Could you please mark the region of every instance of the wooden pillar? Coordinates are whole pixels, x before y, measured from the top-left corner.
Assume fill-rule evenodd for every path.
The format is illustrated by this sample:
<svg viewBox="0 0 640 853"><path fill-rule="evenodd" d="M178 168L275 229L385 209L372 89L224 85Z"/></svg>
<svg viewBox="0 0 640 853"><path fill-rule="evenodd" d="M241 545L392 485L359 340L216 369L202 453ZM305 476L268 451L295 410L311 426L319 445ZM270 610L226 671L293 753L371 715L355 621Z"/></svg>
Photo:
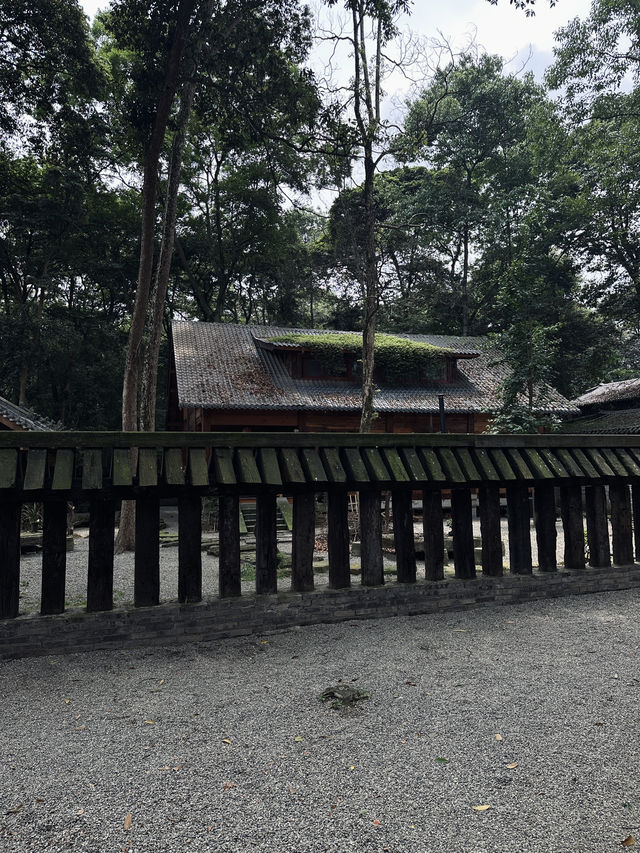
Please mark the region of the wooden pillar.
<svg viewBox="0 0 640 853"><path fill-rule="evenodd" d="M507 487L507 503L509 542L509 556L510 570L512 574L532 574L531 535L529 493L528 486L523 482Z"/></svg>
<svg viewBox="0 0 640 853"><path fill-rule="evenodd" d="M635 555L636 562L640 562L640 483L636 481L632 484L631 492L632 491L633 528L634 535Z"/></svg>
<svg viewBox="0 0 640 853"><path fill-rule="evenodd" d="M115 504L113 500L105 500L97 496L91 498L90 507L88 570L87 589L87 611L104 611L113 609L114 534L115 520Z"/></svg>
<svg viewBox="0 0 640 853"><path fill-rule="evenodd" d="M622 566L633 564L633 542L630 493L628 483L615 481L609 485L609 495L611 507L613 565Z"/></svg>
<svg viewBox="0 0 640 853"><path fill-rule="evenodd" d="M334 589L341 588L347 588L351 585L350 568L350 540L348 522L348 495L346 491L328 491L328 548L329 570L329 586Z"/></svg>
<svg viewBox="0 0 640 853"><path fill-rule="evenodd" d="M441 580L444 576L444 539L443 524L442 495L440 490L425 490L422 495L423 503L423 530L425 561L425 579L431 581Z"/></svg>
<svg viewBox="0 0 640 853"><path fill-rule="evenodd" d="M42 584L41 603L41 615L56 614L64 612L65 606L66 543L67 519L67 500L49 500L44 503L43 520Z"/></svg>
<svg viewBox="0 0 640 853"><path fill-rule="evenodd" d="M238 495L223 493L219 497L219 591L220 597L232 597L241 595L240 554L239 505Z"/></svg>
<svg viewBox="0 0 640 853"><path fill-rule="evenodd" d="M256 593L261 594L268 594L277 592L277 529L276 525L277 513L276 495L271 493L266 493L258 496L256 502Z"/></svg>
<svg viewBox="0 0 640 853"><path fill-rule="evenodd" d="M296 495L293 501L292 569L291 589L299 593L314 590L313 558L315 537L315 496L313 491Z"/></svg>
<svg viewBox="0 0 640 853"><path fill-rule="evenodd" d="M0 505L0 618L14 618L18 615L19 607L20 554L20 533L21 503L4 501Z"/></svg>
<svg viewBox="0 0 640 853"><path fill-rule="evenodd" d="M178 557L179 561L178 578L178 599L180 603L202 601L202 508L200 495L193 493L187 493L180 496L178 503L179 540L178 545Z"/></svg>
<svg viewBox="0 0 640 853"><path fill-rule="evenodd" d="M455 576L460 579L466 579L475 578L476 574L475 565L471 491L467 489L453 489L451 493L452 527Z"/></svg>
<svg viewBox="0 0 640 853"><path fill-rule="evenodd" d="M160 586L159 555L159 499L156 492L139 496L136 502L136 528L134 574L134 606L150 606L159 604Z"/></svg>
<svg viewBox="0 0 640 853"><path fill-rule="evenodd" d="M381 536L381 492L377 491L364 491L359 493L360 517L361 564L361 582L363 586L374 586L384 584L384 575Z"/></svg>
<svg viewBox="0 0 640 853"><path fill-rule="evenodd" d="M564 535L564 567L570 569L585 569L585 550L584 529L582 509L582 491L579 485L574 484L560 487L561 504L561 513Z"/></svg>
<svg viewBox="0 0 640 853"><path fill-rule="evenodd" d="M553 572L557 570L557 557L556 553L557 541L555 494L554 485L549 482L541 482L534 487L534 515L538 556L538 565L540 572Z"/></svg>
<svg viewBox="0 0 640 853"><path fill-rule="evenodd" d="M399 583L416 583L416 564L413 526L412 493L409 489L398 490L392 491L392 505L394 540L397 571L397 579Z"/></svg>
<svg viewBox="0 0 640 853"><path fill-rule="evenodd" d="M501 531L500 500L499 486L493 484L485 484L478 489L478 494L482 550L482 573L489 576L501 576L503 572L502 537Z"/></svg>
<svg viewBox="0 0 640 853"><path fill-rule="evenodd" d="M590 485L585 488L585 502L587 533L587 540L589 552L589 565L593 567L607 567L611 565L605 485Z"/></svg>

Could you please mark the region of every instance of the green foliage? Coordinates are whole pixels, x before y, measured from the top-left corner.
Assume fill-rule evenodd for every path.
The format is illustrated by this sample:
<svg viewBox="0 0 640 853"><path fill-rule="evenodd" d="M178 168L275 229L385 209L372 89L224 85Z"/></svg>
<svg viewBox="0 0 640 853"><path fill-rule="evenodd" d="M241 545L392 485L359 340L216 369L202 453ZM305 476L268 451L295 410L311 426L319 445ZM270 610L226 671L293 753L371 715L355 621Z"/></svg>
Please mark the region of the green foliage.
<svg viewBox="0 0 640 853"><path fill-rule="evenodd" d="M375 352L376 364L383 368L386 381L405 381L409 378L416 379L429 375L435 365L439 364L447 354L453 354L450 350L388 334L380 333L375 335ZM343 333L309 334L293 334L269 338L274 342L293 343L311 352L313 356L336 372L343 368L345 355L358 356L362 351L362 336L356 333Z"/></svg>

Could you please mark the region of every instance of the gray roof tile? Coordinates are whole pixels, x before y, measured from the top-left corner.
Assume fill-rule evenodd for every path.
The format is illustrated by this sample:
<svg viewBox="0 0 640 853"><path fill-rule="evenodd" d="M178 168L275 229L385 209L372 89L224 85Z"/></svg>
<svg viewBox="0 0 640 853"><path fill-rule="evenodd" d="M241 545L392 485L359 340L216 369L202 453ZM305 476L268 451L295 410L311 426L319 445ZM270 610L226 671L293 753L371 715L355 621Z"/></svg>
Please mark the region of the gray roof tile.
<svg viewBox="0 0 640 853"><path fill-rule="evenodd" d="M322 330L177 321L172 325L179 403L180 407L202 407L206 409L361 410L361 389L359 384L342 381L294 379L286 371L280 360L271 350L256 345L256 340L291 334L323 334ZM505 368L496 363L500 353L489 347L486 338L428 335L402 335L409 339L453 350L461 356L458 364L459 380L452 384L428 386L382 386L375 395L374 408L379 412L434 413L438 411L438 394L445 394L446 410L451 413L490 412L498 406L499 385L506 375ZM559 393L551 390L546 411L558 413L575 413L575 408Z"/></svg>
<svg viewBox="0 0 640 853"><path fill-rule="evenodd" d="M584 393L573 401L577 406L582 407L636 399L640 398L640 378L630 379L607 383L603 383Z"/></svg>
<svg viewBox="0 0 640 853"><path fill-rule="evenodd" d="M25 407L14 404L0 396L0 416L14 425L18 429L29 431L57 431L63 429L62 424L54 422L31 411Z"/></svg>

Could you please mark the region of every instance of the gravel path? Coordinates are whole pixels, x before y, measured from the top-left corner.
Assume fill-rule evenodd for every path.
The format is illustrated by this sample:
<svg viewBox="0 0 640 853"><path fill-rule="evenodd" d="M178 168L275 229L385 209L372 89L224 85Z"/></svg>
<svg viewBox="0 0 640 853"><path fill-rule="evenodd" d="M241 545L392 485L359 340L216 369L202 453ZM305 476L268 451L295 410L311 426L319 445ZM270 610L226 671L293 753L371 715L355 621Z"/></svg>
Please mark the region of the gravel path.
<svg viewBox="0 0 640 853"><path fill-rule="evenodd" d="M487 606L470 612L348 623L186 647L160 647L0 662L0 849L5 853L50 850L146 853L184 851L342 851L548 853L616 851L630 834L640 840L640 749L638 743L640 680L640 590L508 607ZM342 712L318 701L321 690L340 681L367 689L371 697Z"/></svg>

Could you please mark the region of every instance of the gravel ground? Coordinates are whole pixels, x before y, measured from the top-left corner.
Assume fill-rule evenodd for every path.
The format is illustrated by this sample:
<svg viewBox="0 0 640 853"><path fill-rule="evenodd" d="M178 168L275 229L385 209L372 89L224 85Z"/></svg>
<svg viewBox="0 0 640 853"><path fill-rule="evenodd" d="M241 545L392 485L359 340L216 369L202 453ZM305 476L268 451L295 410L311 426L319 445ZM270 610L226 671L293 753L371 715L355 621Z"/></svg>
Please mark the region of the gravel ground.
<svg viewBox="0 0 640 853"><path fill-rule="evenodd" d="M284 633L182 647L160 647L0 662L0 849L5 853L61 849L96 853L190 851L385 851L562 853L615 851L630 834L640 839L639 703L640 590L502 607L488 606L467 612L316 626ZM340 681L369 690L370 696L347 710L335 710L317 700L322 690Z"/></svg>

